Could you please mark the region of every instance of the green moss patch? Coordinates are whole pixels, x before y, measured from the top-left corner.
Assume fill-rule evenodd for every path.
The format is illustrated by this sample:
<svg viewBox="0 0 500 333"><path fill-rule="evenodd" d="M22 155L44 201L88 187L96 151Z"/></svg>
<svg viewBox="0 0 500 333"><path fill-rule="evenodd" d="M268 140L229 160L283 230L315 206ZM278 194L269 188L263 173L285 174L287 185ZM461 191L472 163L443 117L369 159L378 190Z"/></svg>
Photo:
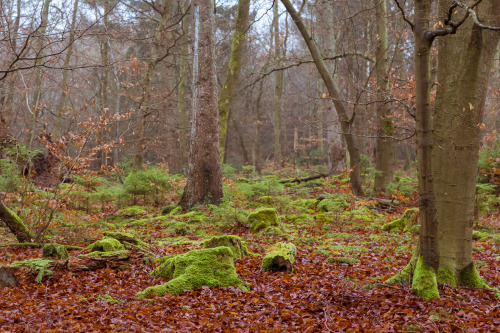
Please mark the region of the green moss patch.
<svg viewBox="0 0 500 333"><path fill-rule="evenodd" d="M437 278L435 273L433 269L425 264L423 256L419 256L416 262L415 270L413 275L412 284L412 289L415 294L425 300L431 300L429 299L439 298L439 292L437 286Z"/></svg>
<svg viewBox="0 0 500 333"><path fill-rule="evenodd" d="M230 248L222 245L221 247L193 250L184 254L167 257L163 264L154 270L151 274L167 278L171 280L164 284L147 288L136 296L140 298L155 295L162 295L166 293L177 294L185 290L189 290L205 286L214 287L218 286L223 287L232 286L245 289L246 283L241 280L236 272L233 261L234 254Z"/></svg>
<svg viewBox="0 0 500 333"><path fill-rule="evenodd" d="M461 285L463 285L475 288L483 288L487 286L487 284L485 280L480 276L474 264L474 262L471 262L471 263L461 270L458 275L459 279Z"/></svg>
<svg viewBox="0 0 500 333"><path fill-rule="evenodd" d="M235 258L241 258L245 255L249 255L252 254L248 250L246 242L239 237L234 235L223 235L221 236L215 236L208 240L203 243L203 248L215 248L221 246L225 246L230 248L233 253Z"/></svg>
<svg viewBox="0 0 500 333"><path fill-rule="evenodd" d="M326 259L327 262L332 263L339 263L343 264L352 265L359 262L360 261L354 258L344 257L330 257Z"/></svg>
<svg viewBox="0 0 500 333"><path fill-rule="evenodd" d="M90 252L110 252L119 250L123 250L125 249L123 244L118 240L114 238L108 238L106 237L101 240L99 240L88 246Z"/></svg>
<svg viewBox="0 0 500 333"><path fill-rule="evenodd" d="M272 226L279 227L278 216L275 208L261 208L249 214L247 221L249 223L251 232L256 232L260 230L265 229Z"/></svg>
<svg viewBox="0 0 500 333"><path fill-rule="evenodd" d="M52 243L53 244L48 244L44 245L43 250L43 255L42 253L43 258L67 259L69 256L68 251L65 245L63 245Z"/></svg>
<svg viewBox="0 0 500 333"><path fill-rule="evenodd" d="M38 272L37 276L35 279L35 283L40 283L44 276L49 276L54 273L49 269L52 265L54 261L47 259L36 258L34 259L30 259L22 261L16 261L11 263L9 267L16 267L25 266L30 268L32 272Z"/></svg>
<svg viewBox="0 0 500 333"><path fill-rule="evenodd" d="M419 212L418 208L413 208L405 211L402 217L393 221L382 226L382 231L401 230L405 230L419 224Z"/></svg>

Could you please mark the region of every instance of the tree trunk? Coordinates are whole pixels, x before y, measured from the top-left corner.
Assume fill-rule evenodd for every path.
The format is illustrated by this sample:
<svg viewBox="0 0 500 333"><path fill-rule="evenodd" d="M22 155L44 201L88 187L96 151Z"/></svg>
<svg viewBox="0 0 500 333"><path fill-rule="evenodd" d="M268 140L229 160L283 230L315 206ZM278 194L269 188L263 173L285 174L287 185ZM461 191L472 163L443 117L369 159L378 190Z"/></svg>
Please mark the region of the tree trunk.
<svg viewBox="0 0 500 333"><path fill-rule="evenodd" d="M15 236L20 243L28 242L32 242L35 238L34 236L17 215L16 213L7 208L4 204L0 202L0 220L4 222L9 229Z"/></svg>
<svg viewBox="0 0 500 333"><path fill-rule="evenodd" d="M182 0L182 11L183 15L182 22L182 30L183 35L180 40L180 48L179 73L178 96L178 116L180 144L182 155L182 165L186 162L188 148L187 139L187 129L188 101L189 100L188 93L189 51L189 34L190 16L186 14L189 7L189 0Z"/></svg>
<svg viewBox="0 0 500 333"><path fill-rule="evenodd" d="M481 127L488 83L494 57L500 36L498 32L481 29L470 19L461 26L456 35L452 35L440 40L438 51L438 86L436 96L434 118L434 138L433 163L437 204L437 217L439 229L439 267L449 270L454 274L457 285L469 285L475 287L477 282L463 275L463 271L469 269L473 265L472 250L472 230L474 219L475 188L478 169L478 155L481 138ZM494 26L500 25L500 7L497 1L489 0L482 3L476 10L483 24ZM441 1L440 2L440 16L445 17L453 1Z"/></svg>
<svg viewBox="0 0 500 333"><path fill-rule="evenodd" d="M282 98L284 74L282 70L277 70L275 73L275 82L273 106L274 143L274 162L277 166L281 163L282 157L281 136L282 118L281 120L282 109ZM281 67L282 62L280 33L279 22L278 2L276 0L273 6L273 21L274 59L274 68L276 69Z"/></svg>
<svg viewBox="0 0 500 333"><path fill-rule="evenodd" d="M219 204L223 195L219 132L219 114L217 96L215 58L215 24L212 1L194 0L191 5L192 15L192 28L194 45L193 50L193 89L190 148L188 167L187 180L179 205L187 209L198 203L204 203Z"/></svg>
<svg viewBox="0 0 500 333"><path fill-rule="evenodd" d="M229 115L234 92L237 86L239 73L241 65L241 59L245 45L246 35L249 23L249 16L250 0L239 0L234 33L233 38L228 70L227 69L226 80L220 92L218 101L219 111L219 125L220 139L221 159L224 160L224 150L225 146Z"/></svg>
<svg viewBox="0 0 500 333"><path fill-rule="evenodd" d="M282 0L282 2L295 22L307 45L319 72L326 86L338 114L342 130L350 157L350 164L352 171L350 176L351 182L351 188L354 194L359 195L363 193L361 180L360 159L360 152L358 143L356 138L352 132L352 119L349 118L347 111L343 103L337 86L325 65L324 61L316 44L303 22L301 18L289 0Z"/></svg>
<svg viewBox="0 0 500 333"><path fill-rule="evenodd" d="M385 102L386 94L389 89L387 52L388 48L387 35L387 17L386 4L385 0L373 0L376 8L377 42L376 65L377 87L377 125L376 171L374 187L376 191L385 191L387 185L391 182L393 177L394 155L394 142L391 137L394 131L394 124L391 115L389 104Z"/></svg>

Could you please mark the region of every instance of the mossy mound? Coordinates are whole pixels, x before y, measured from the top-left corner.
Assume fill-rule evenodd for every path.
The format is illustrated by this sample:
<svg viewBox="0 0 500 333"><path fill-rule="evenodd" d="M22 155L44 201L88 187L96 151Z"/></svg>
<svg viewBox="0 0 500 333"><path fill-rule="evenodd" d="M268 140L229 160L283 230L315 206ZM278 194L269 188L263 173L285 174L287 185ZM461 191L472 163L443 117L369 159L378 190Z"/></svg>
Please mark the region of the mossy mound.
<svg viewBox="0 0 500 333"><path fill-rule="evenodd" d="M262 261L261 268L263 272L270 271L276 272L277 271L286 271L290 273L293 271L293 266L297 252L295 245L291 243L285 243L279 242L270 247Z"/></svg>
<svg viewBox="0 0 500 333"><path fill-rule="evenodd" d="M226 287L231 286L244 289L247 284L241 280L236 272L233 261L234 254L230 248L225 246L220 247L199 249L190 251L184 254L167 257L164 263L154 270L150 275L156 275L170 279L167 283L161 285L149 287L135 296L141 298L154 295L162 295L166 293L177 294L185 290L190 290L204 286L215 287Z"/></svg>
<svg viewBox="0 0 500 333"><path fill-rule="evenodd" d="M91 253L92 252L111 252L125 249L124 245L118 240L114 238L112 238L104 237L104 238L95 242L88 247Z"/></svg>
<svg viewBox="0 0 500 333"><path fill-rule="evenodd" d="M209 218L206 214L195 211L190 211L190 212L183 214L179 215L178 218L186 220L188 222L200 222L204 221Z"/></svg>
<svg viewBox="0 0 500 333"><path fill-rule="evenodd" d="M250 232L256 232L260 230L265 229L272 226L279 227L278 216L275 208L261 208L249 214L247 221L250 226Z"/></svg>
<svg viewBox="0 0 500 333"><path fill-rule="evenodd" d="M173 215L178 213L182 211L182 207L175 205L168 205L164 207L163 207L161 211L161 214L164 215Z"/></svg>
<svg viewBox="0 0 500 333"><path fill-rule="evenodd" d="M252 253L249 252L245 241L242 240L239 236L231 235L223 235L221 236L215 236L208 240L203 243L203 248L214 248L218 247L223 246L229 247L232 251L234 255L234 258L241 258L245 255L249 255Z"/></svg>
<svg viewBox="0 0 500 333"><path fill-rule="evenodd" d="M274 204L274 198L270 196L262 196L257 200L260 204L269 206L273 206Z"/></svg>
<svg viewBox="0 0 500 333"><path fill-rule="evenodd" d="M408 229L413 230L412 227L420 224L419 213L419 208L412 208L406 210L402 217L393 221L382 226L382 231L401 230L406 230Z"/></svg>
<svg viewBox="0 0 500 333"><path fill-rule="evenodd" d="M168 233L172 233L178 236L184 236L188 234L192 233L192 229L190 225L184 222L174 221L169 221L163 224L163 225Z"/></svg>
<svg viewBox="0 0 500 333"><path fill-rule="evenodd" d="M142 206L131 206L129 207L123 208L118 211L118 214L127 217L135 217L135 216L144 214L147 212L147 208Z"/></svg>
<svg viewBox="0 0 500 333"><path fill-rule="evenodd" d="M146 243L137 238L133 235L131 233L121 232L113 232L105 231L103 234L104 238L113 238L119 241L123 244L123 243L127 243L135 245L147 245Z"/></svg>
<svg viewBox="0 0 500 333"><path fill-rule="evenodd" d="M437 278L435 273L433 269L425 264L423 256L419 256L416 262L415 270L413 275L412 284L412 289L415 294L425 300L431 300L429 299L439 298L439 292L437 286Z"/></svg>
<svg viewBox="0 0 500 333"><path fill-rule="evenodd" d="M62 245L53 243L51 244L45 244L43 248L43 255L42 253L43 258L68 259L69 255L68 251L65 245Z"/></svg>
<svg viewBox="0 0 500 333"><path fill-rule="evenodd" d="M349 204L347 202L344 197L338 196L340 197L336 197L323 199L317 203L316 207L318 211L325 212L329 212L338 213L348 208L349 208Z"/></svg>

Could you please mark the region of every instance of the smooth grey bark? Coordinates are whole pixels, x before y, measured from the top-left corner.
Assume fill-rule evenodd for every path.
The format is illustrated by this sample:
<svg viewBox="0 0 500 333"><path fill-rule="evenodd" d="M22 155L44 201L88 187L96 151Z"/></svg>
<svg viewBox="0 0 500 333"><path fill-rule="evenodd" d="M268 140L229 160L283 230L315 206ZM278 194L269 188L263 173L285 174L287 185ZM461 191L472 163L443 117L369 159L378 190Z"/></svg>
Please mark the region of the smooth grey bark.
<svg viewBox="0 0 500 333"><path fill-rule="evenodd" d="M277 166L281 163L282 157L282 144L281 140L282 136L282 97L283 89L284 73L281 69L275 72L275 73L273 108L274 142L274 162ZM280 33L279 20L278 1L275 1L273 7L273 24L274 68L280 68L282 63L281 40Z"/></svg>

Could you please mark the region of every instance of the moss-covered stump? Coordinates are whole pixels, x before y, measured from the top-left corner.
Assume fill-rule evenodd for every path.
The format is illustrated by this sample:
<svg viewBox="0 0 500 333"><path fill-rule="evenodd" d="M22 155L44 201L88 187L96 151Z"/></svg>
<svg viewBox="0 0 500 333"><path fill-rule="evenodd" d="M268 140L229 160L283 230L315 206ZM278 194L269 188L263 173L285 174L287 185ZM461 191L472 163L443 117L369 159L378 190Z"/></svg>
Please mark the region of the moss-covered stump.
<svg viewBox="0 0 500 333"><path fill-rule="evenodd" d="M418 208L412 208L406 210L402 217L393 221L382 226L382 231L400 230L404 230L411 229L413 226L420 225L419 210Z"/></svg>
<svg viewBox="0 0 500 333"><path fill-rule="evenodd" d="M132 252L123 250L112 252L93 252L89 254L70 257L66 259L52 260L44 258L29 259L27 260L14 262L8 266L0 267L0 286L5 287L14 287L19 285L23 285L35 282L41 282L50 276L54 280L69 272L76 273L86 271L93 271L106 268L113 269L120 269L132 264L143 264L146 258L144 252Z"/></svg>
<svg viewBox="0 0 500 333"><path fill-rule="evenodd" d="M108 237L104 237L104 238L95 242L88 246L90 252L111 252L115 251L124 250L125 248L123 244L118 240L114 238Z"/></svg>
<svg viewBox="0 0 500 333"><path fill-rule="evenodd" d="M277 271L286 271L290 273L293 271L293 266L297 252L295 245L291 243L282 243L280 242L270 247L262 261L261 268L263 272L270 271L276 272Z"/></svg>
<svg viewBox="0 0 500 333"><path fill-rule="evenodd" d="M31 242L35 239L34 235L31 232L25 225L15 212L6 207L3 203L0 202L0 219L9 229L20 243Z"/></svg>
<svg viewBox="0 0 500 333"><path fill-rule="evenodd" d="M279 227L278 216L275 208L261 208L249 214L248 217L247 222L250 226L250 232L257 232L260 230L265 229L272 226Z"/></svg>
<svg viewBox="0 0 500 333"><path fill-rule="evenodd" d="M234 258L241 258L245 255L251 255L251 252L249 252L245 241L242 240L239 236L231 235L224 235L220 236L215 236L208 240L203 243L203 248L215 248L221 246L225 246L230 248L234 254Z"/></svg>
<svg viewBox="0 0 500 333"><path fill-rule="evenodd" d="M135 296L141 298L154 295L162 295L166 293L177 294L185 290L190 290L204 286L215 287L226 287L231 286L244 289L247 284L241 280L236 272L233 261L234 254L230 248L225 246L213 248L207 248L190 251L184 254L167 257L163 263L150 274L172 279L166 283L161 285L149 287Z"/></svg>
<svg viewBox="0 0 500 333"><path fill-rule="evenodd" d="M69 255L68 251L65 245L64 245L52 243L51 244L47 244L43 246L43 255L42 253L43 258L68 259Z"/></svg>

